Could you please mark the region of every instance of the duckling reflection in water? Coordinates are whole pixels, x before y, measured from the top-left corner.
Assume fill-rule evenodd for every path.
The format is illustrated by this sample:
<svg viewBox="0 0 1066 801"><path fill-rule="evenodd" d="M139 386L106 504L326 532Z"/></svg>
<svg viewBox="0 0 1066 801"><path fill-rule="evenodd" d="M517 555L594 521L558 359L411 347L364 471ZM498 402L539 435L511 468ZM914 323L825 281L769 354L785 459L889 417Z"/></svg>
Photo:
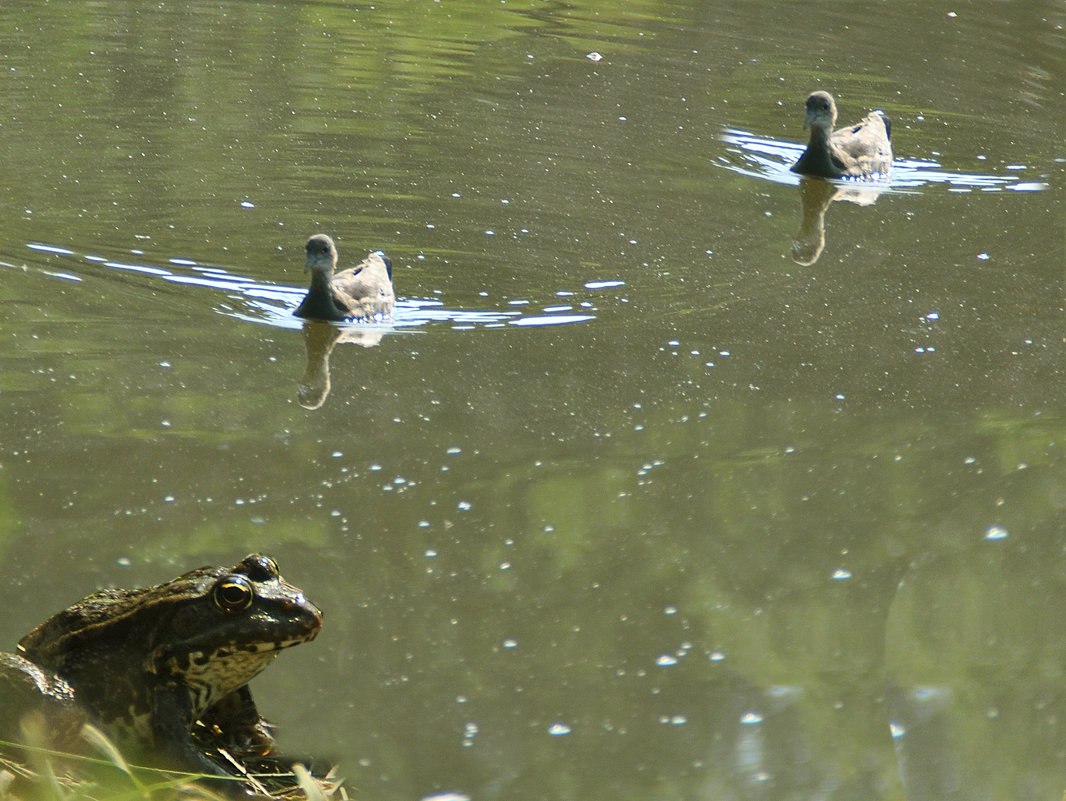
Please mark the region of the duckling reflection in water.
<svg viewBox="0 0 1066 801"><path fill-rule="evenodd" d="M801 224L791 243L791 258L798 264L805 266L813 265L820 257L826 244L825 215L830 205L835 201L845 201L862 206L873 205L881 193L887 189L887 184L865 184L847 185L835 184L823 179L803 177L798 187L801 201Z"/></svg>
<svg viewBox="0 0 1066 801"><path fill-rule="evenodd" d="M382 251L374 251L355 267L334 273L339 258L333 239L325 234L317 234L310 237L306 244L306 270L311 273L311 284L308 292L294 313L297 317L331 321L360 320L381 320L392 315L394 300L391 263Z"/></svg>
<svg viewBox="0 0 1066 801"><path fill-rule="evenodd" d="M791 252L793 261L803 266L810 266L817 261L825 247L825 213L838 191L838 187L824 180L813 178L802 178L799 187L802 215L800 227L792 241Z"/></svg>
<svg viewBox="0 0 1066 801"><path fill-rule="evenodd" d="M827 178L851 178L870 179L887 176L890 170L893 156L890 138L890 120L877 112L872 112L856 124L834 131L838 110L832 95L824 91L814 91L807 97L804 127L810 127L810 138L806 150L791 168L793 172L808 176Z"/></svg>
<svg viewBox="0 0 1066 801"><path fill-rule="evenodd" d="M305 320L303 330L306 358L305 369L297 385L297 398L300 405L307 410L316 410L325 403L331 388L329 359L335 345L339 343L351 343L367 348L378 346L386 331L379 327L340 326L316 320Z"/></svg>

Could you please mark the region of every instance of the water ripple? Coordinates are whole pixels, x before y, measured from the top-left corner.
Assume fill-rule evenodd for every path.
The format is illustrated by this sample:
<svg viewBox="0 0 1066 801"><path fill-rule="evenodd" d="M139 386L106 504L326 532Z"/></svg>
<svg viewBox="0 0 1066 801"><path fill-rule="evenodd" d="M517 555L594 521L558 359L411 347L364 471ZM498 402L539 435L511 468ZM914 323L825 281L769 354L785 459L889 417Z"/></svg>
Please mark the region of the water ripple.
<svg viewBox="0 0 1066 801"><path fill-rule="evenodd" d="M806 144L766 139L742 130L726 128L721 135L722 140L733 147L728 148L726 155L719 156L712 164L740 174L790 185L798 185L801 177L788 169L804 151ZM952 192L997 191L1007 190L1021 192L1043 191L1049 187L1045 180L1023 180L1021 174L998 175L944 171L938 162L918 159L895 159L887 185L887 192L910 192L927 185L947 185ZM868 186L879 192L886 191L886 182L843 181L850 186ZM1011 164L1008 169L1016 173L1026 169L1024 165Z"/></svg>
<svg viewBox="0 0 1066 801"><path fill-rule="evenodd" d="M290 329L300 329L304 321L291 314L306 293L306 288L262 283L216 266L206 265L184 258L167 259L172 269L130 261L118 261L91 254L81 255L69 249L44 243L27 243L28 249L62 258L73 258L113 270L136 273L176 284L216 290L227 294L227 299L214 306L218 313L248 322ZM436 324L449 324L456 330L490 327L520 326L527 327L564 325L595 320L595 306L587 301L581 304L587 313L570 313L573 307L546 302L538 311L527 314L513 308L519 301L510 301L508 310L446 308L441 300L423 298L397 299L392 320L380 323L359 323L359 328L378 328L384 330L408 329ZM625 282L618 280L585 283L586 290L621 287ZM49 276L78 281L82 280L75 271L61 273L43 270ZM522 300L520 306L532 305L530 301Z"/></svg>

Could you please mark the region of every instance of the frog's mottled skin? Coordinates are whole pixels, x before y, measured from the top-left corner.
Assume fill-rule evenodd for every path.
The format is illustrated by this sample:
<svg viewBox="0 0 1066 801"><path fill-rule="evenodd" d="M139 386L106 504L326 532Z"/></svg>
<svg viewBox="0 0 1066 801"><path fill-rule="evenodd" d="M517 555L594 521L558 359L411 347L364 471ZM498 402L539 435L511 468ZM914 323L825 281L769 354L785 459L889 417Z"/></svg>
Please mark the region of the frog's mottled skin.
<svg viewBox="0 0 1066 801"><path fill-rule="evenodd" d="M93 722L125 744L143 745L163 767L225 775L229 772L207 756L193 740L192 727L200 720L215 734L218 743L267 752L272 743L246 686L282 649L312 639L321 627L322 614L297 588L283 581L272 558L255 554L231 568L200 568L159 586L133 590L110 589L99 591L51 618L19 641L19 657L40 668L45 676L62 682Z"/></svg>

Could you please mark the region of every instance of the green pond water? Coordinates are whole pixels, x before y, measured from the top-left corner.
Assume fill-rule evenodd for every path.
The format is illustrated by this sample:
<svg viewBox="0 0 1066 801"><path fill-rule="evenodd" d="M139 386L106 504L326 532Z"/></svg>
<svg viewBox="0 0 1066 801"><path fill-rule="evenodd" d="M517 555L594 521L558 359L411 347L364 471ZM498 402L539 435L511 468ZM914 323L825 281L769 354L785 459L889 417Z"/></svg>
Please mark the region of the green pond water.
<svg viewBox="0 0 1066 801"><path fill-rule="evenodd" d="M293 2L61 3L4 1L0 14L0 588L0 648L96 587L155 584L201 564L233 564L251 551L268 553L326 614L319 638L284 654L251 686L287 750L336 764L357 799L420 799L444 793L484 799L1060 799L1066 786L1066 323L1064 318L1066 7L1062 2L600 2L412 0L387 4ZM890 116L897 164L887 187L800 186L787 168L803 146L803 98L814 88L833 90L845 124L878 107ZM330 232L348 264L381 247L391 256L399 304L394 325L305 329L289 315L304 291L303 243L314 232Z"/></svg>

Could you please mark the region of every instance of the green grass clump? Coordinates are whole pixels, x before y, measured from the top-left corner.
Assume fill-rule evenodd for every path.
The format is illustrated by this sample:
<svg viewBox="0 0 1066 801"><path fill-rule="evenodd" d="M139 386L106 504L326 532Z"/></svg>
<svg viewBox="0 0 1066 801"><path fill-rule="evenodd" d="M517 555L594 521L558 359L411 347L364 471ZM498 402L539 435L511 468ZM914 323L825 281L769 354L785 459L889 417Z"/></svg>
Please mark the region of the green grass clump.
<svg viewBox="0 0 1066 801"><path fill-rule="evenodd" d="M166 801L180 797L184 801L231 801L235 795L252 795L294 801L348 801L347 794L332 770L324 777L313 776L302 764L287 765L273 756L256 759L254 771L220 748L208 754L214 760L223 762L241 776L232 778L171 771L131 764L114 744L99 729L87 724L81 729L79 746L84 745L86 753L69 752L34 744L48 742L43 733L24 730L26 743L0 741L0 801L77 801L82 798L97 801Z"/></svg>

